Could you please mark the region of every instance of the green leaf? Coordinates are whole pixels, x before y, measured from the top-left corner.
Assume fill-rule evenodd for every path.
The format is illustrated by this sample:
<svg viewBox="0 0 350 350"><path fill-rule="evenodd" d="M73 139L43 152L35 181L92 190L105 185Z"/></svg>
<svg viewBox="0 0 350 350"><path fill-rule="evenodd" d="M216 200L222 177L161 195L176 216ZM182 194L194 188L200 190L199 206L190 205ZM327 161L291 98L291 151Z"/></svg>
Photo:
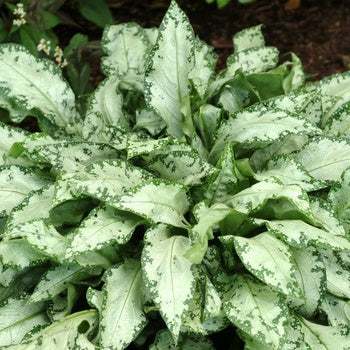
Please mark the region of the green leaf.
<svg viewBox="0 0 350 350"><path fill-rule="evenodd" d="M289 316L288 309L284 302L282 297L261 283L254 282L251 278L237 275L231 290L230 296L228 300L224 302L224 310L227 316L230 320L236 326L260 342L276 349L282 344L287 335Z"/></svg>
<svg viewBox="0 0 350 350"><path fill-rule="evenodd" d="M137 24L135 23L124 23L106 27L103 33L102 42L102 47L107 56L102 59L102 69L107 76L116 75L119 77L126 75L140 75L140 80L145 71L145 60L152 44L148 35L147 31Z"/></svg>
<svg viewBox="0 0 350 350"><path fill-rule="evenodd" d="M348 139L334 139L323 137L313 139L305 145L301 151L294 158L301 163L306 169L310 175L319 180L324 181L338 181L343 171L350 166L350 158L349 154L350 150L350 145Z"/></svg>
<svg viewBox="0 0 350 350"><path fill-rule="evenodd" d="M148 220L153 224L160 223L164 223L179 227L187 227L187 223L183 215L187 212L190 203L186 193L186 188L182 185L165 181L160 179L144 183L129 190L119 197L108 201L107 204L121 210L129 211L143 217Z"/></svg>
<svg viewBox="0 0 350 350"><path fill-rule="evenodd" d="M225 236L221 239L233 239L236 251L246 268L258 278L277 291L290 296L301 297L301 290L298 283L296 275L297 271L297 267L295 263L291 252L288 246L287 246L269 233L265 232L258 235L252 238L247 238L236 236Z"/></svg>
<svg viewBox="0 0 350 350"><path fill-rule="evenodd" d="M68 85L63 79L60 69L54 64L47 60L39 60L29 54L27 50L19 45L11 44L6 44L0 46L0 58L2 66L7 68L1 70L0 77L1 92L6 96L5 103L1 106L9 109L13 120L18 122L24 119L28 115L33 114L37 115L38 111L52 123L65 130L69 133L77 132L74 125L77 121L78 117L75 107L75 100L73 92Z"/></svg>
<svg viewBox="0 0 350 350"><path fill-rule="evenodd" d="M49 349L54 344L59 344L59 347L66 349L73 349L96 350L95 346L88 340L88 335L93 332L97 326L98 318L97 310L85 310L83 311L74 313L49 326L38 333L36 333L30 338L30 342L21 346L18 350L42 350Z"/></svg>
<svg viewBox="0 0 350 350"><path fill-rule="evenodd" d="M68 249L67 248L66 258L86 252L103 248L114 243L123 244L127 243L131 237L134 230L140 223L140 218L127 213L120 212L108 206L102 206L93 210L74 233L73 238Z"/></svg>
<svg viewBox="0 0 350 350"><path fill-rule="evenodd" d="M103 349L124 349L132 342L148 322L143 311L143 294L142 292L143 286L141 270L141 266L139 262L135 260L127 260L124 264L116 266L107 271L104 276L103 299L101 314L101 345Z"/></svg>
<svg viewBox="0 0 350 350"><path fill-rule="evenodd" d="M94 23L103 28L105 25L114 23L114 19L111 12L110 12L109 8L104 0L83 0L80 4L78 8L82 16L89 21Z"/></svg>
<svg viewBox="0 0 350 350"><path fill-rule="evenodd" d="M4 349L5 346L20 344L27 333L38 327L46 326L49 322L45 312L45 303L27 304L27 297L25 295L17 299L12 298L7 300L7 302L1 305L0 310L0 346Z"/></svg>
<svg viewBox="0 0 350 350"><path fill-rule="evenodd" d="M167 125L168 133L172 136L179 138L185 134L189 136L193 131L193 125L191 131L191 115L189 99L190 95L189 75L194 66L194 58L195 40L193 31L187 17L173 0L160 26L158 38L156 44L152 50L149 57L149 65L146 71L145 84L145 98L148 105L156 110L159 115L163 118Z"/></svg>
<svg viewBox="0 0 350 350"><path fill-rule="evenodd" d="M38 176L32 169L13 165L11 166L0 166L0 203L2 203L0 212L0 216L8 215L11 211L15 207L20 204L31 191L35 191L47 185L49 181L43 178Z"/></svg>
<svg viewBox="0 0 350 350"><path fill-rule="evenodd" d="M272 177L275 177L285 185L289 185L296 184L306 191L313 191L318 190L327 186L323 183L310 176L306 169L298 162L294 160L291 156L287 155L283 155L272 159L267 163L266 168L262 171L256 173L255 177L258 181L262 181L267 180Z"/></svg>
<svg viewBox="0 0 350 350"><path fill-rule="evenodd" d="M350 138L350 124L349 115L350 103L348 102L338 108L329 118L325 124L324 129L325 134L334 137L343 137Z"/></svg>
<svg viewBox="0 0 350 350"><path fill-rule="evenodd" d="M176 342L178 338L183 318L189 307L195 287L195 279L191 269L192 263L183 256L190 246L189 239L185 237L176 235L171 235L170 229L163 225L159 225L154 228L149 230L145 238L146 245L143 250L141 259L143 275L146 288L149 292L152 299L159 309L162 317Z"/></svg>
<svg viewBox="0 0 350 350"><path fill-rule="evenodd" d="M305 249L292 249L294 259L296 268L296 277L301 290L302 290L302 298L297 298L289 297L287 300L289 306L305 317L310 318L315 314L323 299L326 289L326 271L324 267L323 261L317 249L313 247L309 247Z"/></svg>
<svg viewBox="0 0 350 350"><path fill-rule="evenodd" d="M305 248L310 245L314 245L338 251L345 251L350 249L350 243L348 239L343 236L333 234L299 220L276 220L267 222L266 224L270 232L281 238L294 248Z"/></svg>
<svg viewBox="0 0 350 350"><path fill-rule="evenodd" d="M30 297L28 301L31 303L36 303L40 301L51 299L55 297L61 293L66 290L68 283L74 283L79 282L92 276L97 275L101 272L101 269L99 268L88 269L74 264L67 263L56 267L51 268L42 278L36 287L33 293Z"/></svg>

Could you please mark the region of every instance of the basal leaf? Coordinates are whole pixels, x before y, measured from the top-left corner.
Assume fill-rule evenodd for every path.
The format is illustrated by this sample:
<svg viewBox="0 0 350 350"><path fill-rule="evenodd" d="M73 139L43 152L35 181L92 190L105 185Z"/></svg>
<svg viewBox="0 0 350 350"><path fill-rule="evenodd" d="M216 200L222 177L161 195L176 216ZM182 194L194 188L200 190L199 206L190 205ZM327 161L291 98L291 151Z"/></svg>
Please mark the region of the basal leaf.
<svg viewBox="0 0 350 350"><path fill-rule="evenodd" d="M325 266L327 279L327 290L334 295L344 298L350 299L350 272L346 265L344 264L336 253L329 250L324 250L320 252Z"/></svg>
<svg viewBox="0 0 350 350"><path fill-rule="evenodd" d="M310 175L319 180L324 181L328 180L331 181L338 181L343 171L350 166L350 158L349 154L350 150L350 144L347 139L333 139L325 137L313 138L309 143L307 143L304 147L294 158L301 163L306 169Z"/></svg>
<svg viewBox="0 0 350 350"><path fill-rule="evenodd" d="M13 268L19 270L23 269L29 266L38 265L48 259L45 256L34 249L32 247L28 242L22 239L13 239L15 240L4 241L6 240L0 241L0 260L4 266Z"/></svg>
<svg viewBox="0 0 350 350"><path fill-rule="evenodd" d="M88 334L92 333L97 326L98 320L98 314L96 310L85 310L83 311L74 313L47 327L40 332L32 336L29 343L23 345L18 349L23 350L44 350L49 349L58 350L63 348L69 350L81 349L88 350L96 350L95 346L87 339Z"/></svg>
<svg viewBox="0 0 350 350"><path fill-rule="evenodd" d="M325 230L335 235L341 235L345 236L346 234L343 226L340 221L337 219L335 211L332 209L332 205L327 201L320 199L322 198L313 197L310 202L310 207L312 211L313 217L316 223ZM336 205L336 200L333 200L331 204Z"/></svg>
<svg viewBox="0 0 350 350"><path fill-rule="evenodd" d="M166 123L170 135L178 138L182 136L193 132L193 125L191 131L191 115L189 99L190 94L189 75L194 66L194 59L195 39L193 30L186 16L178 6L173 0L160 26L157 41L149 56L149 65L146 71L145 84L145 96L147 104L156 110Z"/></svg>
<svg viewBox="0 0 350 350"><path fill-rule="evenodd" d="M331 326L348 326L350 321L350 300L344 300L340 298L330 294L326 294L320 307L323 311L327 314L328 320Z"/></svg>
<svg viewBox="0 0 350 350"><path fill-rule="evenodd" d="M35 174L35 172L31 169L13 165L11 166L0 166L0 201L1 205L0 216L8 215L13 208L20 204L31 191L35 191L47 185L49 182L48 180Z"/></svg>
<svg viewBox="0 0 350 350"><path fill-rule="evenodd" d="M141 268L140 262L134 260L127 260L124 264L116 266L107 271L104 277L105 283L103 289L103 300L101 314L101 345L103 349L110 349L121 350L126 348L136 337L141 330L145 327L147 320L143 311L143 295L142 291L143 287Z"/></svg>
<svg viewBox="0 0 350 350"><path fill-rule="evenodd" d="M251 278L238 275L236 278L231 290L231 295L228 300L224 302L224 311L231 322L240 329L262 343L277 349L287 336L289 316L288 309L280 295L274 292L268 287L260 283L255 282Z"/></svg>
<svg viewBox="0 0 350 350"><path fill-rule="evenodd" d="M120 77L126 75L140 75L144 73L146 56L151 45L150 39L146 32L142 27L135 23L124 23L116 25L107 26L104 31L102 39L102 47L107 56L102 59L102 69L107 76L116 75Z"/></svg>
<svg viewBox="0 0 350 350"><path fill-rule="evenodd" d="M294 259L296 268L296 277L301 290L302 290L302 298L297 298L289 297L287 300L290 306L300 314L308 318L313 316L322 302L326 288L326 273L322 259L318 251L313 247L309 247L305 249L292 249Z"/></svg>
<svg viewBox="0 0 350 350"><path fill-rule="evenodd" d="M264 180L232 196L225 201L225 204L240 212L248 214L259 210L266 204L267 200L271 200L285 198L297 208L297 210L311 218L312 216L307 195L298 185L282 185L278 183Z"/></svg>
<svg viewBox="0 0 350 350"><path fill-rule="evenodd" d="M349 195L350 191L350 187L349 183L350 179L350 170L346 169L342 175L340 181L333 186L328 194L328 198L334 211L336 216L344 227L347 233L350 228L350 209L349 211L350 203L350 197Z"/></svg>
<svg viewBox="0 0 350 350"><path fill-rule="evenodd" d="M225 72L225 77L232 77L239 70L247 74L258 73L262 72L275 67L277 65L279 57L279 52L277 48L273 47L253 47L238 52L228 57L227 62L227 69Z"/></svg>
<svg viewBox="0 0 350 350"><path fill-rule="evenodd" d="M0 75L0 90L5 98L6 104L1 107L7 108L10 104L10 112L13 120L19 122L25 117L30 114L38 114L38 112L52 123L65 130L69 133L74 133L77 131L74 125L78 119L78 115L75 108L75 98L73 92L62 76L61 70L54 64L48 60L38 60L27 51L24 47L14 44L3 44L0 48L0 58L3 68Z"/></svg>
<svg viewBox="0 0 350 350"><path fill-rule="evenodd" d="M330 350L334 349L335 343L338 350L347 350L350 345L350 332L348 327L338 326L339 327L334 327L317 324L309 321L301 317L299 317L300 322L302 326L302 330L304 337L304 342L308 345L310 349Z"/></svg>
<svg viewBox="0 0 350 350"><path fill-rule="evenodd" d="M233 37L234 49L235 53L241 51L243 51L247 49L264 47L265 45L265 40L263 34L261 30L262 25L258 25L245 29L244 29L236 33Z"/></svg>
<svg viewBox="0 0 350 350"><path fill-rule="evenodd" d="M270 232L276 235L285 241L291 246L299 249L308 247L310 245L327 248L338 251L346 251L350 249L350 242L345 236L335 235L319 228L315 227L300 220L276 220L267 222L267 226Z"/></svg>
<svg viewBox="0 0 350 350"><path fill-rule="evenodd" d="M154 224L157 223L164 223L179 227L185 227L188 225L183 215L187 212L190 203L186 193L186 188L182 185L161 180L152 180L154 181L144 183L129 190L119 197L108 201L107 204L121 210L129 211L145 218Z"/></svg>
<svg viewBox="0 0 350 350"><path fill-rule="evenodd" d="M113 208L106 206L101 206L91 211L88 217L83 221L79 227L74 233L71 243L67 250L66 255L67 258L89 251L97 250L114 243L125 244L130 238L137 225L140 224L140 218L128 213L119 212Z"/></svg>
<svg viewBox="0 0 350 350"><path fill-rule="evenodd" d="M146 245L143 250L141 262L144 279L146 288L149 292L154 302L159 308L162 317L166 323L174 339L178 339L183 318L189 307L195 287L195 279L191 269L192 263L183 256L190 246L190 240L184 236L174 235L172 236L169 228L164 225L159 225L148 231L145 240Z"/></svg>
<svg viewBox="0 0 350 350"><path fill-rule="evenodd" d="M4 349L6 346L20 344L27 333L33 330L37 327L48 325L49 321L45 312L45 303L27 304L27 296L23 296L17 299L12 298L0 307L0 347Z"/></svg>
<svg viewBox="0 0 350 350"><path fill-rule="evenodd" d="M298 283L296 275L297 271L297 267L295 263L291 252L288 246L283 243L267 232L258 235L252 238L247 238L236 236L224 236L225 239L233 239L236 251L246 268L254 275L277 291L292 296L301 297L301 290Z"/></svg>
<svg viewBox="0 0 350 350"><path fill-rule="evenodd" d="M112 201L129 190L151 178L151 175L142 169L134 167L125 161L119 160L104 160L95 162L83 168L82 171L76 173L71 176L67 176L67 183L58 183L58 186L64 189L65 185L78 196L81 195L87 195L102 201ZM57 187L54 201L54 205L58 204L58 197L62 195L60 189Z"/></svg>
<svg viewBox="0 0 350 350"><path fill-rule="evenodd" d="M102 270L98 268L92 269L87 269L78 265L67 263L58 266L54 267L47 272L42 278L36 287L33 293L30 297L28 301L31 303L35 303L41 301L51 299L66 290L68 283L73 283L78 282L94 275L98 275Z"/></svg>
<svg viewBox="0 0 350 350"><path fill-rule="evenodd" d="M39 219L24 223L17 227L17 231L19 235L23 237L26 241L36 249L38 249L41 253L54 259L62 260L65 256L65 253L70 243L70 239L58 233L54 226L49 222L44 220Z"/></svg>
<svg viewBox="0 0 350 350"><path fill-rule="evenodd" d="M314 191L326 187L325 184L309 175L305 168L298 162L294 160L291 156L287 155L283 155L276 158L271 159L267 164L265 170L258 172L254 177L259 181L267 180L272 177L276 178L284 184L287 185L297 184L306 191Z"/></svg>
<svg viewBox="0 0 350 350"><path fill-rule="evenodd" d="M4 235L11 237L16 236L15 230L17 226L29 221L36 219L45 219L49 218L49 213L51 208L54 188L53 184L50 184L38 190L30 192L24 199L21 204L14 208L11 212L6 223Z"/></svg>

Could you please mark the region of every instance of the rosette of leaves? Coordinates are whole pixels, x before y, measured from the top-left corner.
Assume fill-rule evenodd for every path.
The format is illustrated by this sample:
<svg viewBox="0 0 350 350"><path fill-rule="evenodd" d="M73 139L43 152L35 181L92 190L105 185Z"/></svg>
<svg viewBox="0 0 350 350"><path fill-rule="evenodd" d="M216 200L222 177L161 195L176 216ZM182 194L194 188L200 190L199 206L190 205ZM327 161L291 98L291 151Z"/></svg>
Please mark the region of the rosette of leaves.
<svg viewBox="0 0 350 350"><path fill-rule="evenodd" d="M218 349L238 347L236 334L244 341L246 349L335 349L350 348L349 323L350 275L349 208L350 148L349 135L350 73L335 75L315 83L306 83L300 60L293 53L290 61L278 64L278 49L265 45L260 26L247 29L234 36L234 53L229 57L225 71L215 74L216 56L211 48L196 37L185 14L173 1L159 28L145 29L134 23L106 27L103 38L104 57L102 67L107 77L90 97L85 115L77 111L74 95L58 67L51 62L34 58L21 46L10 44L0 46L0 106L9 111L13 122L18 122L30 114L38 119L42 132L33 134L1 123L0 209L1 215L0 268L0 343L1 349L124 349L130 347L144 349Z"/></svg>

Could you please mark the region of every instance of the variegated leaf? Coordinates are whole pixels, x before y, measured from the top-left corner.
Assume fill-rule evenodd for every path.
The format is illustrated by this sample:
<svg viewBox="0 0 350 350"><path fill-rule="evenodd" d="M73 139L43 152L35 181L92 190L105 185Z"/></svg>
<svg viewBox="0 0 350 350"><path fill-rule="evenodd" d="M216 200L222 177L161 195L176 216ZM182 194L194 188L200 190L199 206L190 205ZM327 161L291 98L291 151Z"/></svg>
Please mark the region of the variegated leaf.
<svg viewBox="0 0 350 350"><path fill-rule="evenodd" d="M5 229L4 236L13 237L17 236L15 231L17 226L29 221L36 219L48 219L52 203L54 188L54 184L50 184L38 190L30 192L24 199L21 204L14 208L11 212L6 223Z"/></svg>
<svg viewBox="0 0 350 350"><path fill-rule="evenodd" d="M88 335L93 333L98 324L98 314L96 310L85 310L83 311L74 313L65 317L59 321L52 324L41 331L36 333L30 338L30 342L21 346L18 350L59 350L64 349L71 350L75 349L94 350L97 348L88 340Z"/></svg>
<svg viewBox="0 0 350 350"><path fill-rule="evenodd" d="M350 138L350 103L348 102L338 108L330 117L325 124L324 129L325 134L334 137L343 137Z"/></svg>
<svg viewBox="0 0 350 350"><path fill-rule="evenodd" d="M87 195L100 200L108 202L112 201L136 186L151 178L151 175L142 169L135 167L124 161L120 160L106 160L92 163L82 169L71 176L67 176L67 184L66 184L75 195ZM57 187L56 194L53 205L57 205L61 200L62 192ZM57 185L65 187L64 179L63 182Z"/></svg>
<svg viewBox="0 0 350 350"><path fill-rule="evenodd" d="M279 57L279 52L277 48L273 47L252 47L238 52L228 57L227 62L227 69L225 72L225 77L233 77L238 70L240 70L247 74L260 73L275 67L277 65Z"/></svg>
<svg viewBox="0 0 350 350"><path fill-rule="evenodd" d="M343 172L340 181L333 185L328 195L328 198L334 211L336 216L344 227L346 232L349 232L350 226L350 169L348 169Z"/></svg>
<svg viewBox="0 0 350 350"><path fill-rule="evenodd" d="M305 317L310 318L316 312L322 301L326 290L326 273L322 259L316 248L312 247L309 247L305 249L292 249L294 259L296 268L296 277L301 290L302 290L302 298L297 298L289 297L287 300L289 306Z"/></svg>
<svg viewBox="0 0 350 350"><path fill-rule="evenodd" d="M107 76L116 75L120 77L126 75L143 75L145 68L145 62L146 56L151 45L150 36L146 34L153 35L148 29L148 32L136 23L123 23L117 25L107 26L104 31L102 39L102 47L106 55L102 60L102 69Z"/></svg>
<svg viewBox="0 0 350 350"><path fill-rule="evenodd" d="M310 245L314 245L338 251L346 251L350 249L350 242L346 237L339 235L335 235L306 223L300 220L276 220L274 221L270 221L266 223L269 231L282 239L292 246L298 249L307 247Z"/></svg>
<svg viewBox="0 0 350 350"><path fill-rule="evenodd" d="M66 258L90 251L95 251L113 243L124 244L129 241L133 232L142 219L129 213L118 212L116 209L106 206L102 206L93 210L74 233L71 243L66 252Z"/></svg>
<svg viewBox="0 0 350 350"><path fill-rule="evenodd" d="M334 139L323 137L319 137L313 139L305 145L301 151L296 154L295 159L303 165L312 177L322 181L336 181L340 180L341 175L344 170L350 166L350 142L346 139Z"/></svg>
<svg viewBox="0 0 350 350"><path fill-rule="evenodd" d="M297 267L294 261L289 247L267 232L258 235L252 238L247 238L236 236L224 236L223 239L232 239L234 243L236 251L246 268L258 278L267 284L273 289L286 295L290 296L301 297L301 290L296 276L297 272Z"/></svg>
<svg viewBox="0 0 350 350"><path fill-rule="evenodd" d="M50 181L35 174L35 172L29 168L12 165L13 166L0 166L0 216L8 215L13 208L20 204L31 191L35 191L47 185Z"/></svg>
<svg viewBox="0 0 350 350"><path fill-rule="evenodd" d="M26 268L26 267L40 264L47 260L47 257L37 251L26 241L22 239L16 239L14 240L4 241L0 241L0 260L4 266L13 268L19 270Z"/></svg>
<svg viewBox="0 0 350 350"><path fill-rule="evenodd" d="M153 223L164 223L179 227L187 227L188 225L184 217L184 215L189 208L189 200L186 193L186 188L178 183L174 182L173 183L158 179L150 182L146 182L129 190L119 197L108 201L107 204L121 210L129 211L143 217Z"/></svg>
<svg viewBox="0 0 350 350"><path fill-rule="evenodd" d="M315 191L328 186L309 175L306 169L298 162L294 160L291 156L287 155L283 155L272 159L268 162L265 170L256 173L255 178L259 181L267 180L272 177L276 178L282 183L286 185L296 184L303 188L306 191Z"/></svg>
<svg viewBox="0 0 350 350"><path fill-rule="evenodd" d="M265 40L263 34L261 30L262 25L258 25L256 26L250 27L242 30L236 33L233 37L234 49L235 53L246 50L247 49L264 47L265 45Z"/></svg>
<svg viewBox="0 0 350 350"><path fill-rule="evenodd" d="M194 59L195 39L193 30L187 17L173 0L160 26L157 41L149 56L149 65L146 71L145 82L145 98L148 105L156 110L166 123L168 128L168 133L172 136L179 138L185 134L189 135L193 133L193 128L191 119L190 100L189 102L190 92L189 75L194 66Z"/></svg>
<svg viewBox="0 0 350 350"><path fill-rule="evenodd" d="M183 256L190 246L190 240L183 236L175 235L171 235L170 229L164 225L159 225L147 232L145 240L146 245L143 250L141 261L143 274L146 288L149 292L154 302L159 308L162 317L175 340L178 339L183 318L189 308L195 288L195 279L191 269L192 263Z"/></svg>
<svg viewBox="0 0 350 350"><path fill-rule="evenodd" d="M350 272L346 264L344 264L336 253L329 250L322 250L321 255L325 266L327 279L327 290L334 295L344 298L350 299Z"/></svg>
<svg viewBox="0 0 350 350"><path fill-rule="evenodd" d="M312 211L313 216L315 223L325 230L335 235L341 235L345 236L346 234L343 226L339 220L337 219L336 214L332 208L332 206L329 202L317 197L313 197L310 202L310 207ZM336 200L332 200L332 205L336 204Z"/></svg>
<svg viewBox="0 0 350 350"><path fill-rule="evenodd" d="M328 318L328 321L331 326L348 326L350 323L350 300L344 300L340 298L330 294L326 294L320 307L326 314Z"/></svg>
<svg viewBox="0 0 350 350"><path fill-rule="evenodd" d="M253 281L251 278L237 275L234 283L231 288L231 294L227 301L224 302L224 310L229 320L242 330L257 340L266 345L276 349L283 343L287 336L289 316L288 309L282 297L263 284Z"/></svg>
<svg viewBox="0 0 350 350"><path fill-rule="evenodd" d="M298 185L282 185L276 182L267 181L265 180L254 185L232 196L225 201L225 204L240 212L248 214L260 210L265 205L268 200L284 198L291 202L301 213L303 213L309 217L313 217L312 216L307 195Z"/></svg>
<svg viewBox="0 0 350 350"><path fill-rule="evenodd" d="M74 264L66 263L52 268L43 276L30 297L28 301L31 303L35 303L41 301L51 299L58 295L62 292L66 290L68 283L72 283L79 282L92 276L97 275L101 273L101 269L97 267L97 268L88 269Z"/></svg>
<svg viewBox="0 0 350 350"><path fill-rule="evenodd" d="M135 339L138 334L147 324L147 320L143 311L143 295L142 291L143 287L141 268L140 262L134 260L127 260L124 264L116 266L107 271L104 276L103 299L102 308L100 317L101 337L101 345L103 349L123 350Z"/></svg>
<svg viewBox="0 0 350 350"><path fill-rule="evenodd" d="M44 303L28 304L28 296L23 296L17 299L12 298L7 300L6 302L0 306L0 346L3 350L6 346L20 344L26 334L38 327L46 326L50 323L46 315Z"/></svg>
<svg viewBox="0 0 350 350"><path fill-rule="evenodd" d="M339 326L335 327L327 326L311 322L301 317L299 317L300 324L302 325L302 332L304 336L304 342L308 345L310 349L325 350L333 350L335 345L338 350L345 350L349 349L350 345L350 332L349 327Z"/></svg>
<svg viewBox="0 0 350 350"><path fill-rule="evenodd" d="M7 44L0 47L0 60L3 67L0 74L0 90L5 98L5 105L1 106L5 108L10 107L10 112L13 120L18 122L28 115L39 112L52 123L65 130L69 133L77 133L77 129L74 125L77 121L79 117L75 107L75 98L73 92L67 83L63 78L61 70L52 62L48 60L40 60L31 55L24 47L14 44Z"/></svg>

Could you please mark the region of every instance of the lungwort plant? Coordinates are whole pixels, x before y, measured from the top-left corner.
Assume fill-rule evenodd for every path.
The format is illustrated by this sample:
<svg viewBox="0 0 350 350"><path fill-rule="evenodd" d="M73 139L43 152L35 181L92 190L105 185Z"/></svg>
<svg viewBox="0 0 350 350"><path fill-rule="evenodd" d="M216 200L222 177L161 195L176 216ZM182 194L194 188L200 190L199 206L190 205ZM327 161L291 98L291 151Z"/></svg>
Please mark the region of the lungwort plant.
<svg viewBox="0 0 350 350"><path fill-rule="evenodd" d="M54 62L33 57L25 48L15 44L0 45L0 106L10 112L12 122L21 122L27 115L36 116L42 132L33 134L1 123L0 211L1 215L0 268L0 348L13 350L68 349L124 349L128 347L156 350L171 349L238 349L237 333L249 350L284 349L350 349L350 210L350 73L338 74L318 82L305 84L305 76L299 59L291 53L291 60L279 64L279 50L265 45L260 26L246 29L234 36L234 53L229 57L225 71L215 74L216 56L211 48L196 37L186 16L173 1L159 28L144 29L133 22L106 27L103 38L104 58L101 66L107 77L90 97L85 116L78 113L73 92ZM214 334L223 331L230 338L219 343Z"/></svg>

